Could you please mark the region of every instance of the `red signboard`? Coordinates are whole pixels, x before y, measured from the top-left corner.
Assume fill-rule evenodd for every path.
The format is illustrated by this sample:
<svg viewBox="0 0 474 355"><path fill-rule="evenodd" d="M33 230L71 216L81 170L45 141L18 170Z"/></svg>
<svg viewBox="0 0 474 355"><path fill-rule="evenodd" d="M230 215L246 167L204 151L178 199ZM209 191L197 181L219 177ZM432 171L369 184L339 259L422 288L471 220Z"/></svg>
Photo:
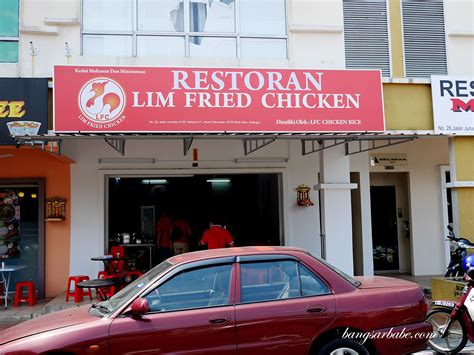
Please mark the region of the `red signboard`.
<svg viewBox="0 0 474 355"><path fill-rule="evenodd" d="M56 66L54 72L54 132L63 132L230 132L375 132L384 130L383 104L380 71L295 69L199 68L79 66Z"/></svg>

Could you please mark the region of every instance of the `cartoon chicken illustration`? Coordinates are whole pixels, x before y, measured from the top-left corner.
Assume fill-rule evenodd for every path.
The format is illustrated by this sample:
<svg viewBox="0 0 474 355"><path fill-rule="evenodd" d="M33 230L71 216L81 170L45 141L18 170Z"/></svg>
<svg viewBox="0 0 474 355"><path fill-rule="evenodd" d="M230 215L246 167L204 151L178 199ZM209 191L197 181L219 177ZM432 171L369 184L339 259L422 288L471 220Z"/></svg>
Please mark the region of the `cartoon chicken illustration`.
<svg viewBox="0 0 474 355"><path fill-rule="evenodd" d="M95 94L87 101L86 106L89 112L100 117L106 118L106 114L111 114L115 109L119 107L121 101L119 96L113 92L105 93L106 89L106 86L109 81L98 82L92 83L92 89L90 92Z"/></svg>

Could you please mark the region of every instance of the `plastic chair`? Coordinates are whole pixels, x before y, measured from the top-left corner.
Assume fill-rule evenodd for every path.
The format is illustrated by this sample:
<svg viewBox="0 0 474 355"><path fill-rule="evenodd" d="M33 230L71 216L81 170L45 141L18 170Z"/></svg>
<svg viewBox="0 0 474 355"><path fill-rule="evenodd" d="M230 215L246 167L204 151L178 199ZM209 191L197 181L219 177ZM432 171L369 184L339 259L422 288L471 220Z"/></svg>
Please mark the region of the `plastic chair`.
<svg viewBox="0 0 474 355"><path fill-rule="evenodd" d="M36 293L35 286L33 281L24 281L22 282L17 282L16 284L14 300L13 306L16 307L21 303L25 302L26 304L27 302L29 306L33 306L35 305L37 300L36 297ZM23 293L23 292L25 288L27 292L26 297Z"/></svg>
<svg viewBox="0 0 474 355"><path fill-rule="evenodd" d="M118 286L109 286L104 292L106 296L110 298L110 297L114 295L117 291ZM116 275L105 275L101 278L106 279L111 279L119 277L115 274ZM99 298L99 295L98 296Z"/></svg>
<svg viewBox="0 0 474 355"><path fill-rule="evenodd" d="M85 290L77 287L76 284L82 281L89 280L89 277L85 275L78 275L76 276L69 276L68 281L66 293L66 302L68 302L70 296L74 296L74 303L78 303L84 300L84 295L90 296L89 297L92 302L92 294L90 289ZM71 286L74 286L74 288L71 292Z"/></svg>

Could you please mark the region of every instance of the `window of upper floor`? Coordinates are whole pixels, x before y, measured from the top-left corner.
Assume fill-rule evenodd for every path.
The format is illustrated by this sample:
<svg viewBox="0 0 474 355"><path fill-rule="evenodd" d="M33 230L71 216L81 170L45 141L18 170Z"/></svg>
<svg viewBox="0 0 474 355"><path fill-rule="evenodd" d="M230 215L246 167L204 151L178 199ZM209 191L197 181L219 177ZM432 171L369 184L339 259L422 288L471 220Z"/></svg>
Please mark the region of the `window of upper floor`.
<svg viewBox="0 0 474 355"><path fill-rule="evenodd" d="M440 75L447 74L447 65L444 16L443 0L402 0L402 14L405 68L405 75L408 77L429 77L432 75Z"/></svg>
<svg viewBox="0 0 474 355"><path fill-rule="evenodd" d="M82 0L82 52L84 56L97 55L152 57L210 57L233 58L266 58L287 59L287 28L285 0L111 0Z"/></svg>
<svg viewBox="0 0 474 355"><path fill-rule="evenodd" d="M351 69L381 69L383 77L391 77L390 47L389 38L388 13L386 0L343 0L344 32L346 68Z"/></svg>
<svg viewBox="0 0 474 355"><path fill-rule="evenodd" d="M447 73L443 0L400 0L402 33L392 33L398 27L390 26L390 22L396 22L395 14L390 14L389 7L389 0L343 0L344 30L346 69L381 69L383 77L391 77L393 72L391 56L390 38L401 38L403 49L403 70L406 77L419 78L426 78L434 75Z"/></svg>
<svg viewBox="0 0 474 355"><path fill-rule="evenodd" d="M19 0L1 0L0 3L0 63L17 63L19 58Z"/></svg>

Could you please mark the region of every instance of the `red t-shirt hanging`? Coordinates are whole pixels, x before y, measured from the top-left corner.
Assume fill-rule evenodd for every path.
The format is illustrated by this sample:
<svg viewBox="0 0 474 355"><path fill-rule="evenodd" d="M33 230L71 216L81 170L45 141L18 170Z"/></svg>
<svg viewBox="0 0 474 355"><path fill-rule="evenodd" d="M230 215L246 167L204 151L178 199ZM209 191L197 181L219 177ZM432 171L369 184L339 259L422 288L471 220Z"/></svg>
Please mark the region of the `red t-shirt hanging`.
<svg viewBox="0 0 474 355"><path fill-rule="evenodd" d="M209 250L210 249L224 248L233 242L231 235L227 230L219 226L216 225L205 231L201 241L202 244L207 244Z"/></svg>

